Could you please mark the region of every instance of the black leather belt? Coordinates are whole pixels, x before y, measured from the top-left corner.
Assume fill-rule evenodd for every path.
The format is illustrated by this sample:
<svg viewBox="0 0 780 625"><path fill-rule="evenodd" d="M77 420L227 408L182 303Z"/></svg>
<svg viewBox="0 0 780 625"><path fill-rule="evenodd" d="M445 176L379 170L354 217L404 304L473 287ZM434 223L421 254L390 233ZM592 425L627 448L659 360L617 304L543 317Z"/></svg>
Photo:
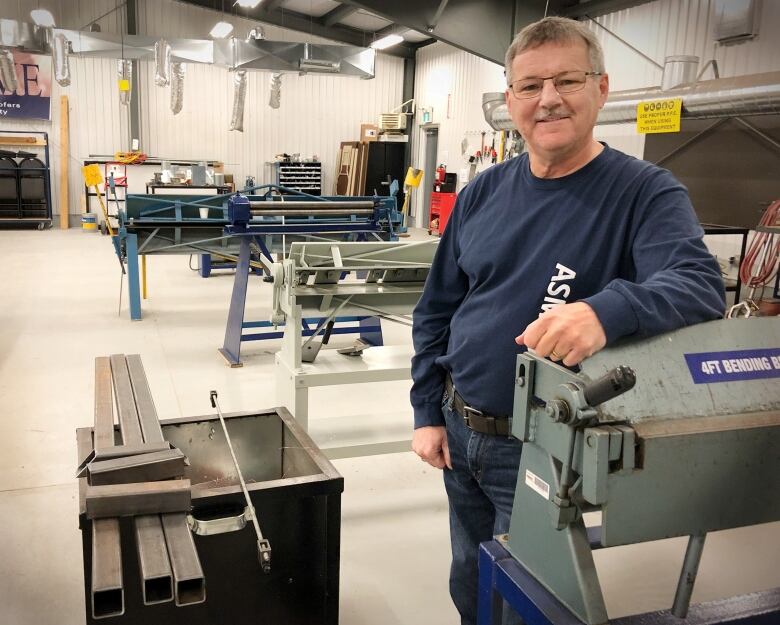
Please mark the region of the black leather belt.
<svg viewBox="0 0 780 625"><path fill-rule="evenodd" d="M445 389L448 396L452 398L452 410L463 419L467 427L476 432L484 434L500 436L511 436L511 418L504 416L496 416L487 414L466 404L466 403L455 389L449 373L446 378Z"/></svg>

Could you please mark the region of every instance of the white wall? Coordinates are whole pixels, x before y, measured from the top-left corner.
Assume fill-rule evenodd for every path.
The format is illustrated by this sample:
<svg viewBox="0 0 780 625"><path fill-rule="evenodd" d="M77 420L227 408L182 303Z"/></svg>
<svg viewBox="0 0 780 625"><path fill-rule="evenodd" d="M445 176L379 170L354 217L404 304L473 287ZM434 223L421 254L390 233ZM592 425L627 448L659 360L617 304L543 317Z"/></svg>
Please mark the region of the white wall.
<svg viewBox="0 0 780 625"><path fill-rule="evenodd" d="M339 142L359 140L360 123L375 123L380 113L388 111L402 102L403 59L378 53L374 80L362 80L352 77L283 75L280 110L268 107L270 72L249 71L243 133L228 131L232 106L231 76L225 67L187 64L183 110L175 117L169 110L169 89L154 86L152 62L139 63L139 89L133 95L141 104L141 149L151 156L181 159L204 159L224 161L226 173L233 173L240 184L249 173L260 182L270 171L263 166L279 152L300 153L302 157L318 156L323 162L323 193L332 192ZM119 104L116 88L116 61L112 59L82 59L71 57L72 83L65 89L53 84L52 122L0 121L0 129L48 130L53 164L52 186L54 213L58 214L59 168L59 94L68 94L70 101L70 214L80 214L83 191L80 163L91 154L107 155L128 148L128 109ZM205 38L218 18L233 23L237 34L244 35L256 22L169 0L138 0L138 33L175 38ZM51 9L58 26L81 29L94 19L116 7L115 0L0 0L0 17L29 21L29 10L40 7ZM263 24L268 40L325 42L319 38ZM125 27L122 9L100 20L102 32L119 32Z"/></svg>
<svg viewBox="0 0 780 625"><path fill-rule="evenodd" d="M418 112L416 122L421 120L420 109L424 107L433 107L432 123L439 125L437 162L445 163L448 171L457 173L468 164L467 158L481 148L481 130L486 132L486 141L490 143L494 133L484 119L481 104L483 92L502 91L506 88L502 66L442 43L436 43L420 49L416 56L415 98ZM421 187L413 192L412 211L417 226L426 227L421 215L424 198L432 189L433 172L426 172ZM412 167L424 168L425 160L423 134L417 125L411 133L412 147ZM465 137L469 144L464 156L461 152L461 143ZM496 134L496 150L498 147L498 134Z"/></svg>

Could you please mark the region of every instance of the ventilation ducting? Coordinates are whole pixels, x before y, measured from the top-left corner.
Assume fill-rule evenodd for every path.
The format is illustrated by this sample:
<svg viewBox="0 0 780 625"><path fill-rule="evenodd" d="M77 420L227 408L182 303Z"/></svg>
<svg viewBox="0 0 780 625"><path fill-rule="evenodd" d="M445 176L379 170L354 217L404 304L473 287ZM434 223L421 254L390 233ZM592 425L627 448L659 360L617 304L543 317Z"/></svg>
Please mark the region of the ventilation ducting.
<svg viewBox="0 0 780 625"><path fill-rule="evenodd" d="M769 72L760 74L711 80L664 91L660 86L612 93L598 116L597 124L636 123L636 106L643 101L672 98L682 98L682 118L687 119L702 119L780 113L780 72ZM514 126L506 106L503 92L483 93L483 112L486 120L494 130L513 130Z"/></svg>

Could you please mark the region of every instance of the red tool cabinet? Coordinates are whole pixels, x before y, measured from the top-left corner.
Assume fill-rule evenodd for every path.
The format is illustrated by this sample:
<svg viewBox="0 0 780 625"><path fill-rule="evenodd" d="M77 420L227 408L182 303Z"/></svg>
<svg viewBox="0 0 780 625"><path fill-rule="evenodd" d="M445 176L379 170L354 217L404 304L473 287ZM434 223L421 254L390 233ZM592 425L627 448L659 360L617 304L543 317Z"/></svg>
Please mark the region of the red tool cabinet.
<svg viewBox="0 0 780 625"><path fill-rule="evenodd" d="M457 197L457 193L445 193L431 192L429 233L441 236L445 229Z"/></svg>

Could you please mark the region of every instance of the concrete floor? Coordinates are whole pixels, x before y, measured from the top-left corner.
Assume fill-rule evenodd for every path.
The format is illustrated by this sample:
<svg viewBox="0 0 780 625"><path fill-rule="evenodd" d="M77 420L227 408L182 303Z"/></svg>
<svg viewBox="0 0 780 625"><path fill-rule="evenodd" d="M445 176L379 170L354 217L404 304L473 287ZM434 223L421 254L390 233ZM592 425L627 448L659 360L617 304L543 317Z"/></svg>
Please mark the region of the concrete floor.
<svg viewBox="0 0 780 625"><path fill-rule="evenodd" d="M276 406L272 367L275 343L244 345L244 368L230 370L216 352L222 341L232 279L227 273L204 280L187 267L187 257L154 257L149 259L149 299L144 302L144 321L130 322L125 303L118 318L119 268L108 239L97 234L55 231L0 231L0 274L3 280L0 313L0 403L4 434L0 449L0 607L2 625L80 625L84 623L83 572L77 514L75 428L93 423L93 357L115 353L141 353L160 418L192 416L210 412L208 390L218 388L223 411L253 410ZM333 462L345 479L342 526L341 619L342 625L454 625L458 620L447 594L448 545L447 508L440 474L408 453ZM596 561L611 617L669 607L686 541L677 539L596 552ZM693 600L701 601L780 585L780 523L712 534L708 539ZM364 417L396 432L411 424L407 381L312 390L311 429L339 416ZM252 282L248 318L266 319L270 301L269 285ZM408 328L387 324L386 342L397 345L410 340Z"/></svg>

